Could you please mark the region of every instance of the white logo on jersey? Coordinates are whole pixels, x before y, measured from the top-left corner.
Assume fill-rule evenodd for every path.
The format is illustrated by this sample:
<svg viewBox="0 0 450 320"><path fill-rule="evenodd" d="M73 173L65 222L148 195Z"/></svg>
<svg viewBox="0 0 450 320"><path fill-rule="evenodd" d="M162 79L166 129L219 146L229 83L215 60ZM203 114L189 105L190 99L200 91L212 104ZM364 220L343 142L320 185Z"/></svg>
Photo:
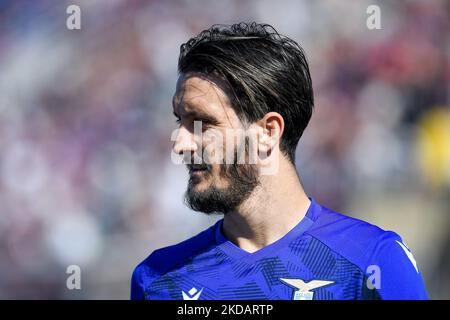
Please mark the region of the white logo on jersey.
<svg viewBox="0 0 450 320"><path fill-rule="evenodd" d="M186 294L183 290L182 292L183 300L198 300L200 295L202 292L203 288L199 291L194 287L188 291L188 294Z"/></svg>
<svg viewBox="0 0 450 320"><path fill-rule="evenodd" d="M416 261L414 258L412 253L406 245L401 242L396 240L396 241L401 247L404 251L418 273L420 273L419 272Z"/></svg>
<svg viewBox="0 0 450 320"><path fill-rule="evenodd" d="M290 279L280 278L281 281L298 290L295 290L293 300L312 300L314 292L309 291L334 283L333 281L317 280L313 280L307 283L300 279Z"/></svg>

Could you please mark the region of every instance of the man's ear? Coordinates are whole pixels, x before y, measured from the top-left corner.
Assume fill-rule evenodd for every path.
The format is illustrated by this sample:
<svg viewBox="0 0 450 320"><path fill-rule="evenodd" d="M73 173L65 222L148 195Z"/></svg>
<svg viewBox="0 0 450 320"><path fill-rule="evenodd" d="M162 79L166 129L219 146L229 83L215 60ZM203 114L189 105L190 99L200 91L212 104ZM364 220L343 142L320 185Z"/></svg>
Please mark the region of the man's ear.
<svg viewBox="0 0 450 320"><path fill-rule="evenodd" d="M258 135L258 149L261 154L265 154L269 155L275 147L279 144L282 134L284 130L284 119L279 113L275 112L268 112L262 119L258 121L258 128L259 126Z"/></svg>

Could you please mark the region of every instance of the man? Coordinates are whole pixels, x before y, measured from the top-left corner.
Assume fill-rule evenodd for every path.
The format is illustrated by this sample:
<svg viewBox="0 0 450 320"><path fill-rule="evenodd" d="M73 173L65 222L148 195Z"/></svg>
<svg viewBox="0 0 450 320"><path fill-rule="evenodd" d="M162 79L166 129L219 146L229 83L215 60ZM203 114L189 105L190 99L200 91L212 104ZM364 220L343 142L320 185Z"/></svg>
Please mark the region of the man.
<svg viewBox="0 0 450 320"><path fill-rule="evenodd" d="M426 299L427 295L417 266L411 253L399 236L362 221L342 215L320 205L305 194L294 166L296 146L311 117L313 108L313 93L309 68L303 51L293 40L280 35L269 25L239 23L229 26L213 26L181 46L178 68L180 74L173 101L173 111L179 125L174 140L173 152L182 156L190 175L185 200L193 210L209 213L222 213L225 217L203 232L179 244L156 250L135 269L132 279L131 299L289 299L300 300L323 299Z"/></svg>

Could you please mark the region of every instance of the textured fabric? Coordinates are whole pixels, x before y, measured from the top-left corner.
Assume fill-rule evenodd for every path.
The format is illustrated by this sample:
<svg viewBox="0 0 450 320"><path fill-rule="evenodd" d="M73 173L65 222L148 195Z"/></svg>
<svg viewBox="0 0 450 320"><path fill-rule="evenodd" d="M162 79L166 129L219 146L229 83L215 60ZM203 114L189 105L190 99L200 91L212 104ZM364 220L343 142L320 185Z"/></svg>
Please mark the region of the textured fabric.
<svg viewBox="0 0 450 320"><path fill-rule="evenodd" d="M421 276L410 251L396 233L383 230L366 222L343 215L321 206L311 198L311 204L305 216L295 227L279 240L253 253L248 253L227 240L222 231L223 219L199 234L181 243L154 251L150 256L137 266L133 273L131 287L131 299L183 299L187 300L222 299L230 300L263 299L303 300L320 299L428 299Z"/></svg>

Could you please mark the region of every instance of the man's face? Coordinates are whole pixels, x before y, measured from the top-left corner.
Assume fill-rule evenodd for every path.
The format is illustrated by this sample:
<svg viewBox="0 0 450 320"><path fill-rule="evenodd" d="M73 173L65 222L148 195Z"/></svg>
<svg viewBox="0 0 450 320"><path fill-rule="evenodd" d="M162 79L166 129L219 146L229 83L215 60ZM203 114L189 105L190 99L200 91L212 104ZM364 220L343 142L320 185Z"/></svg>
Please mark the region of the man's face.
<svg viewBox="0 0 450 320"><path fill-rule="evenodd" d="M233 210L245 200L259 183L258 167L254 164L237 164L237 149L245 145L248 149L248 144L239 144L238 134L246 129L231 106L225 93L216 83L220 83L220 79L207 78L197 74L180 75L173 101L173 110L180 127L173 148L174 153L182 155L189 171L189 180L185 198L188 205L194 210L209 213L226 213ZM228 159L234 159L231 163Z"/></svg>

